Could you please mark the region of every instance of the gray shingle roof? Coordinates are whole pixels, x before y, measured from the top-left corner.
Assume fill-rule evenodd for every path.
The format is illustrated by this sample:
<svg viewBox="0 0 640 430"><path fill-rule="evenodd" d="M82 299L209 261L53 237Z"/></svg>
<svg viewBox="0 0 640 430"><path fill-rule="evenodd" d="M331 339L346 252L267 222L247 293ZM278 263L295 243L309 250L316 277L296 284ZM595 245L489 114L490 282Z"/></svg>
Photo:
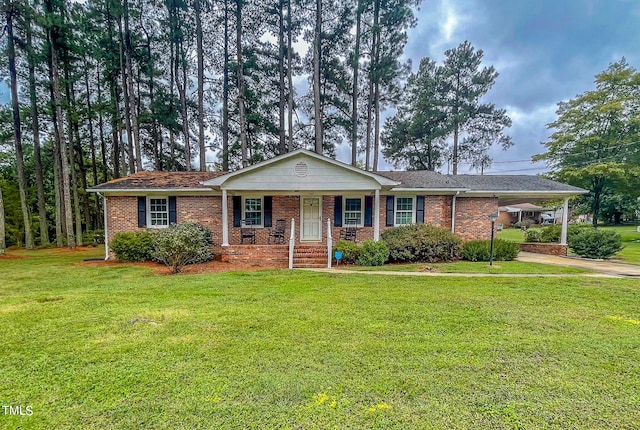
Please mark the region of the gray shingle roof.
<svg viewBox="0 0 640 430"><path fill-rule="evenodd" d="M380 171L375 173L396 181L401 182L401 185L395 188L439 189L448 189L457 190L465 188L465 187L456 181L453 177L444 175L431 171Z"/></svg>
<svg viewBox="0 0 640 430"><path fill-rule="evenodd" d="M584 191L583 189L551 180L536 176L522 175L457 175L454 180L464 187L474 191L525 191L530 192L534 191L549 192L574 192L579 193Z"/></svg>
<svg viewBox="0 0 640 430"><path fill-rule="evenodd" d="M215 177L225 174L225 172L171 172L141 171L125 177L117 179L92 187L91 191L110 190L149 189L201 189L205 190L210 189L200 183Z"/></svg>

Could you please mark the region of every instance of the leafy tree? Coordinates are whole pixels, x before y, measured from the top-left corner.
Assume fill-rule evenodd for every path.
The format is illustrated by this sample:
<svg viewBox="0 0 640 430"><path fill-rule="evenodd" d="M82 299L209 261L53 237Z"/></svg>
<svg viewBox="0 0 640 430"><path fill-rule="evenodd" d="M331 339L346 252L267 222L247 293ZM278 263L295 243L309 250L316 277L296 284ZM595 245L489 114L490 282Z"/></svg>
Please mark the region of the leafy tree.
<svg viewBox="0 0 640 430"><path fill-rule="evenodd" d="M544 143L548 151L533 158L536 160L545 160L553 170L553 176L570 184L588 189L594 227L601 216L601 207L602 197L608 193L618 193L628 188L630 184L637 180L640 149L639 141L640 123L637 119L640 112L640 74L622 58L595 77L595 90L589 90L569 101L558 103L557 119L548 125L549 129L555 130L548 141Z"/></svg>

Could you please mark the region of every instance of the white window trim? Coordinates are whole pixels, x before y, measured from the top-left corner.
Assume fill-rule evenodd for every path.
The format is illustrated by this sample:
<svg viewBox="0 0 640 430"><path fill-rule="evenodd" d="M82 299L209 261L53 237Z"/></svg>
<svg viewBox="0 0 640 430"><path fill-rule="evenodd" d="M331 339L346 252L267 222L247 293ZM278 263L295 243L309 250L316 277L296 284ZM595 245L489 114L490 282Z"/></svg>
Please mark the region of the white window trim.
<svg viewBox="0 0 640 430"><path fill-rule="evenodd" d="M245 204L246 199L260 199L261 203L260 208L260 214L261 223L252 225L253 228L264 228L264 196L243 196L242 199L242 215L241 219L244 223L244 220L246 220L245 210L246 212L246 202Z"/></svg>
<svg viewBox="0 0 640 430"><path fill-rule="evenodd" d="M416 224L416 209L417 211L416 202L416 196L395 196L394 201L394 226L396 227L411 224ZM404 224L399 224L396 222L397 218L398 208L398 202L400 198L406 199L410 198L412 201L411 222ZM406 210L401 212L407 212Z"/></svg>
<svg viewBox="0 0 640 430"><path fill-rule="evenodd" d="M343 196L342 209L342 218L343 226L347 226L346 209L346 199L359 199L361 202L361 212L360 210L361 215L360 220L362 221L358 224L356 224L356 227L361 228L364 226L365 210L365 204L366 204L364 196ZM348 211L351 212L356 212L354 211Z"/></svg>
<svg viewBox="0 0 640 430"><path fill-rule="evenodd" d="M169 216L170 209L169 208L169 196L147 196L146 205L146 221L147 219L146 226L148 228L159 229L168 228L171 223ZM166 200L167 214L167 225L151 225L151 199L162 199Z"/></svg>

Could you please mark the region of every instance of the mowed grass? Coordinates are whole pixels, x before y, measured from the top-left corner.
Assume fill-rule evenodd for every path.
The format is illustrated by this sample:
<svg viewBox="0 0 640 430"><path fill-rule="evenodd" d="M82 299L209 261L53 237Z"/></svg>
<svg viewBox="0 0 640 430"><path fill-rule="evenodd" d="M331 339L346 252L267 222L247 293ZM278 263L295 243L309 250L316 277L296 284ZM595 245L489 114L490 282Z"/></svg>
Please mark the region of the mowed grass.
<svg viewBox="0 0 640 430"><path fill-rule="evenodd" d="M438 278L327 274L301 271L276 271L196 275L158 276L148 269L133 266L89 267L76 262L100 252L68 253L48 250L28 253L24 259L0 259L0 400L3 405L31 405L34 415L21 417L0 415L0 428L81 428L86 429L195 428L400 428L636 428L640 418L640 287L637 280L581 278Z"/></svg>
<svg viewBox="0 0 640 430"><path fill-rule="evenodd" d="M347 268L348 270L359 271L400 272L429 272L433 273L462 274L551 274L556 275L594 273L588 270L577 268L546 264L532 263L513 261L494 261L492 266L487 262L456 261L448 263L419 263L397 264L386 264L382 266L372 267L352 265L342 267L338 265L338 268Z"/></svg>

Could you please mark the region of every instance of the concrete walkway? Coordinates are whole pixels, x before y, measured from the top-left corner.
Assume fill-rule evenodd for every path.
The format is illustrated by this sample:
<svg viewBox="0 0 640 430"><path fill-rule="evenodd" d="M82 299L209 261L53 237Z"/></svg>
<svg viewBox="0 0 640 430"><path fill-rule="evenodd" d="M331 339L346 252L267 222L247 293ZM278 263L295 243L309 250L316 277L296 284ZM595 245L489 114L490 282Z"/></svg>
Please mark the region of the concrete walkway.
<svg viewBox="0 0 640 430"><path fill-rule="evenodd" d="M580 258L555 256L525 252L520 252L517 261L556 265L592 270L599 273L622 277L640 277L640 266L611 262L604 260L595 260Z"/></svg>

